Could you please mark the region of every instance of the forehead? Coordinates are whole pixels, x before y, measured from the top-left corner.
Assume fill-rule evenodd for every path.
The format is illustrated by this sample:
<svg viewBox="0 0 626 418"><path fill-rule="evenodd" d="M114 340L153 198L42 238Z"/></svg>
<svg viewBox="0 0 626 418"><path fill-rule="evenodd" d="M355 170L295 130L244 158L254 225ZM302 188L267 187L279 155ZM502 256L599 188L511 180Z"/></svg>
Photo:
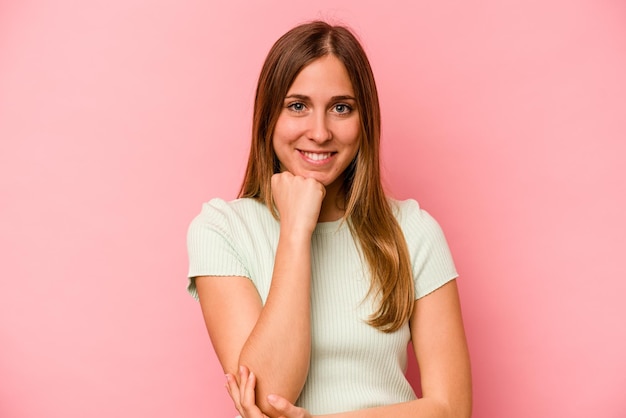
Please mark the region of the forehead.
<svg viewBox="0 0 626 418"><path fill-rule="evenodd" d="M344 95L354 95L352 84L345 66L336 56L329 54L312 61L301 70L288 90L288 94L303 94L308 96L330 94L331 96Z"/></svg>

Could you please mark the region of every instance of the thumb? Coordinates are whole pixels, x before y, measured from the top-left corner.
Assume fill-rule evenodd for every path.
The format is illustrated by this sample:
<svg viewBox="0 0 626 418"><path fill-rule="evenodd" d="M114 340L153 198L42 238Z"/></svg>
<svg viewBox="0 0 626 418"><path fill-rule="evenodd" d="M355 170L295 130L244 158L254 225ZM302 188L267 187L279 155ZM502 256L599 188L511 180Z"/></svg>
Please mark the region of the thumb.
<svg viewBox="0 0 626 418"><path fill-rule="evenodd" d="M270 394L267 398L268 403L278 411L282 416L289 417L293 417L298 416L297 413L298 408L292 404L286 399L278 395Z"/></svg>

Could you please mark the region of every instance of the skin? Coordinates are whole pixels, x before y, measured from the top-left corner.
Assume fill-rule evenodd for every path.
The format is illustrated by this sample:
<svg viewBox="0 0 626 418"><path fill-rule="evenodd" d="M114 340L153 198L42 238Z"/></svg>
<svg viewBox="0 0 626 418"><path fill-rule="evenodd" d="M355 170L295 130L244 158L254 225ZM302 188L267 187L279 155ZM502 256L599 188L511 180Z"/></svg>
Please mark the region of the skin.
<svg viewBox="0 0 626 418"><path fill-rule="evenodd" d="M321 208L319 221L327 221L339 219L344 213L335 203L343 179L343 173L355 157L360 145L360 120L352 85L344 65L334 55L327 55L312 62L303 69L290 87L284 101L284 107L278 119L273 135L274 150L284 172L290 173L295 176L314 180L324 186L326 195ZM310 223L314 218L297 213L298 217L309 221L309 226L316 226Z"/></svg>
<svg viewBox="0 0 626 418"><path fill-rule="evenodd" d="M471 382L468 350L466 345L456 282L452 281L432 293L416 301L416 308L410 320L410 327L414 345L415 354L418 360L422 387L422 398L412 401L379 407L334 414L312 416L308 411L293 405L289 400L275 394L268 395L267 400L278 412L278 416L288 418L413 418L417 417L458 418L466 418L471 416ZM227 375L226 387L238 410L244 418L266 418L265 414L256 406L255 393L256 376L243 366L239 371L239 384L233 375Z"/></svg>
<svg viewBox="0 0 626 418"><path fill-rule="evenodd" d="M289 89L273 135L273 147L284 171L271 177L272 195L280 217L280 232L270 290L264 307L253 283L245 277L197 277L196 283L206 325L218 357L226 373L226 386L242 418L284 417L289 418L312 417L308 412L293 405L302 389L308 373L311 346L310 323L310 263L311 237L317 223L339 219L345 213L337 203L344 172L356 155L360 146L359 115L351 83L344 66L336 57L329 55L312 62L302 70ZM463 327L456 283L453 281L417 301L410 325L416 355L421 371L423 398L415 401L358 411L329 415L334 418L413 417L469 417L471 409L471 386L468 354Z"/></svg>

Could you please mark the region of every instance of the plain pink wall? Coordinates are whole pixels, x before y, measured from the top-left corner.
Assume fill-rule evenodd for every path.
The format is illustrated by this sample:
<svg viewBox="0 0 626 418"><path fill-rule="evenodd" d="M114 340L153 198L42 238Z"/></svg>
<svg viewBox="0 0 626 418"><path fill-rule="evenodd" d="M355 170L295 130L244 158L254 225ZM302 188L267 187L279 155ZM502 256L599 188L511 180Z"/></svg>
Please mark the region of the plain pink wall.
<svg viewBox="0 0 626 418"><path fill-rule="evenodd" d="M0 2L0 416L4 418L195 417L232 417L233 411L196 302L186 295L186 227L203 202L214 196L234 198L245 166L254 86L263 58L276 38L295 24L317 17L350 24L360 35L376 73L383 106L385 179L396 197L414 197L439 220L445 230L462 277L460 285L474 372L476 417L625 417L626 285L622 261L626 247L626 6L616 1L578 0L442 2L367 2L362 0L294 2L122 0Z"/></svg>

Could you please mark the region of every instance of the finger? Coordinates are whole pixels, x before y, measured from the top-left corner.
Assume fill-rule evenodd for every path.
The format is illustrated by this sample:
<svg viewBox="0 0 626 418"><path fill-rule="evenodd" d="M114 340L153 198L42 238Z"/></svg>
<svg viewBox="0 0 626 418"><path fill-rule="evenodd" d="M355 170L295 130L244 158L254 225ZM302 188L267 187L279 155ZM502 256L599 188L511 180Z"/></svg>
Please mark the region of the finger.
<svg viewBox="0 0 626 418"><path fill-rule="evenodd" d="M251 374L247 369L242 376L242 381L241 379L240 385L241 403L244 408L249 408L254 402L250 400L249 390L248 390L251 378ZM251 398L254 399L254 397Z"/></svg>
<svg viewBox="0 0 626 418"><path fill-rule="evenodd" d="M250 396L254 397L254 390L256 386L256 374L255 376L253 372L249 372L248 380L246 386L246 393L252 395Z"/></svg>
<svg viewBox="0 0 626 418"><path fill-rule="evenodd" d="M240 402L242 409L246 412L246 416L260 416L261 412L256 404L255 390L256 384L256 376L247 367L243 366L240 369L241 379L239 389L240 387Z"/></svg>
<svg viewBox="0 0 626 418"><path fill-rule="evenodd" d="M256 383L256 377L253 372L250 372L248 378L244 392L245 399L246 401L246 405L256 405L255 391Z"/></svg>
<svg viewBox="0 0 626 418"><path fill-rule="evenodd" d="M234 376L230 374L226 374L227 384L226 382L226 387L230 397L232 399L236 409L241 413L242 408L241 407L240 396L240 392L236 380Z"/></svg>
<svg viewBox="0 0 626 418"><path fill-rule="evenodd" d="M277 410L280 414L286 418L301 418L310 417L304 409L297 407L291 403L286 399L278 395L270 394L267 398L269 404Z"/></svg>
<svg viewBox="0 0 626 418"><path fill-rule="evenodd" d="M247 405L247 401L245 397L246 385L248 381L249 376L249 372L247 368L241 365L239 368L239 397L241 405L245 407Z"/></svg>

